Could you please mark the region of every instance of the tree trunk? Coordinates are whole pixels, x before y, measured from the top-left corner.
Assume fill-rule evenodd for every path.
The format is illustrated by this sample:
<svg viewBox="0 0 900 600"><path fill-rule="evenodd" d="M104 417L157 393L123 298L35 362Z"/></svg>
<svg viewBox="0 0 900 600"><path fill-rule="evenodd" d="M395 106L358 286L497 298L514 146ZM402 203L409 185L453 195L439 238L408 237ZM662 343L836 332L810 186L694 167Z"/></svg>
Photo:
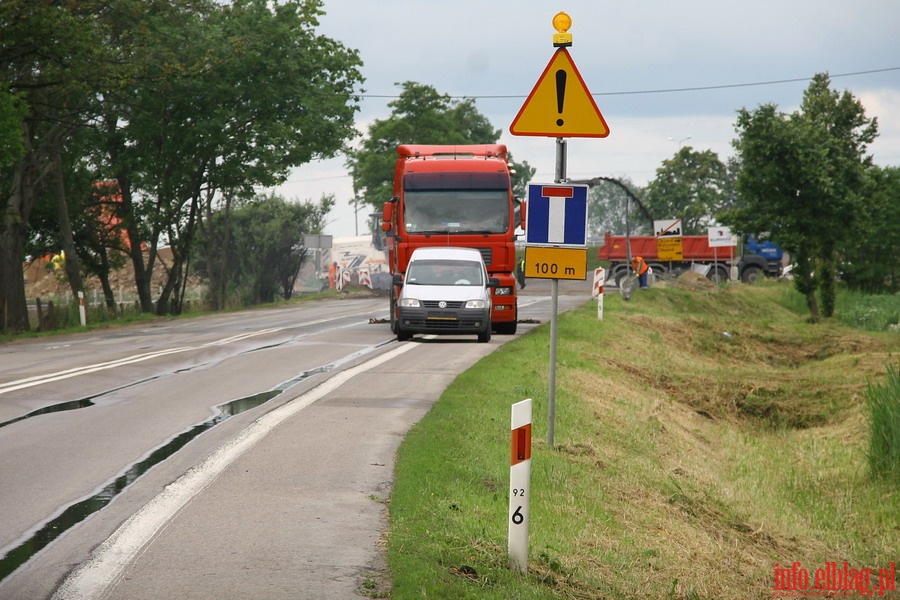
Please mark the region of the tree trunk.
<svg viewBox="0 0 900 600"><path fill-rule="evenodd" d="M823 254L819 266L819 288L822 300L822 315L825 319L833 316L835 308L836 296L835 269L835 250L831 243L824 243Z"/></svg>
<svg viewBox="0 0 900 600"><path fill-rule="evenodd" d="M33 187L29 173L29 158L26 152L26 156L18 161L13 170L12 183L0 224L0 320L0 329L5 332L16 333L27 332L30 328L27 310L24 276L22 266L24 258L24 244L28 218L34 197Z"/></svg>
<svg viewBox="0 0 900 600"><path fill-rule="evenodd" d="M114 315L118 312L114 291L112 289L109 280L110 269L111 270L108 252L107 248L101 246L99 250L100 256L100 267L98 275L102 288L106 306L109 312Z"/></svg>
<svg viewBox="0 0 900 600"><path fill-rule="evenodd" d="M0 320L0 329L5 333L19 333L29 331L30 327L28 319L24 277L22 267L24 251L24 232L8 213L4 218L2 228L0 232Z"/></svg>
<svg viewBox="0 0 900 600"><path fill-rule="evenodd" d="M138 220L135 214L131 190L130 182L125 174L121 173L117 177L122 199L121 207L123 215L121 215L128 237L129 246L128 251L134 270L135 283L137 290L141 312L148 313L154 313L151 289L151 278L148 273L152 267L152 255L156 248L151 248L151 264L150 269L144 265L142 241L137 224Z"/></svg>
<svg viewBox="0 0 900 600"><path fill-rule="evenodd" d="M54 175L51 189L56 205L61 239L65 256L64 266L68 281L74 298L78 298L78 292L84 292L84 285L81 273L81 264L75 247L68 207L66 199L62 168L62 163L58 147L53 150L53 167Z"/></svg>
<svg viewBox="0 0 900 600"><path fill-rule="evenodd" d="M810 313L810 321L817 323L821 321L816 294L817 284L814 273L814 265L809 253L806 248L799 249L795 258L797 266L795 277L795 286L798 291L804 295L806 299L806 303Z"/></svg>

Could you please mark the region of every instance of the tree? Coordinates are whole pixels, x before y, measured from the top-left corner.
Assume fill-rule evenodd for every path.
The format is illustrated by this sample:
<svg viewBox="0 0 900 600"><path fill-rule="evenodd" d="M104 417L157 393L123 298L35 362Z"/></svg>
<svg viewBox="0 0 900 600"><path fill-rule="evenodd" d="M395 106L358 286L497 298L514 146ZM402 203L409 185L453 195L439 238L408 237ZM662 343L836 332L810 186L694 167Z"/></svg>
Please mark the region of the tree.
<svg viewBox="0 0 900 600"><path fill-rule="evenodd" d="M834 307L836 264L839 253L854 236L861 235L859 216L870 158L865 156L866 147L877 135L877 120L866 118L863 106L847 91L840 93L829 89L830 81L826 74L816 74L805 92L800 110L790 115L778 112L775 105L764 105L753 111L740 110L736 127L740 137L733 144L740 155L741 170L736 181L741 203L728 212L726 218L739 232L750 233L768 232L772 240L788 252L796 262L794 285L805 297L813 322L832 315ZM821 313L816 295L818 289L822 298Z"/></svg>
<svg viewBox="0 0 900 600"><path fill-rule="evenodd" d="M275 194L268 196L258 196L248 201L238 202L226 211L215 212L205 225L194 250L196 271L216 281L219 289L211 289L211 295L218 308L224 308L226 296L237 296L244 305L272 302L278 295L289 300L302 262L308 251L302 244L304 234L321 233L328 213L334 205L333 195L323 196L317 205L311 202L289 202ZM219 272L218 278L212 276L214 270ZM220 244L221 240L227 240L227 245Z"/></svg>
<svg viewBox="0 0 900 600"><path fill-rule="evenodd" d="M0 103L0 113L5 129L19 136L19 142L10 142L9 133L0 145L7 148L0 163L0 200L3 215L0 224L0 330L23 331L29 328L21 265L32 211L41 199L55 198L60 208L60 152L68 137L89 118L88 99L102 89L107 89L122 77L123 69L103 43L107 36L110 15L115 12L105 0L84 0L76 3L34 2L27 0L4 0L0 5L0 79L4 84L4 95ZM77 257L73 255L68 266L71 274L78 274Z"/></svg>
<svg viewBox="0 0 900 600"><path fill-rule="evenodd" d="M588 204L588 219L589 237L601 237L607 231L616 234L623 234L626 230L626 208L630 206L629 226L631 234L638 235L642 232L649 233L653 223L648 224L642 214L634 203L629 201L628 195L621 185L625 186L635 194L644 193L629 178L620 178L620 185L608 183L593 186L589 191Z"/></svg>
<svg viewBox="0 0 900 600"><path fill-rule="evenodd" d="M689 145L681 148L672 159L663 161L663 166L656 170L656 178L647 185L645 196L645 202L649 211L658 219L669 219L680 218L682 222L682 230L685 235L706 235L708 226L716 225L716 216L727 199L727 169L715 153L709 150L703 151L694 151Z"/></svg>
<svg viewBox="0 0 900 600"><path fill-rule="evenodd" d="M205 212L208 216L215 202L250 197L254 186L270 187L283 181L292 167L317 158L334 156L354 134L355 87L361 80L358 53L314 32L322 3L314 0L297 0L273 3L262 0L241 0L229 5L207 5L202 11L159 11L150 30L166 32L135 46L143 71L130 88L107 104L103 120L106 130L105 163L122 188L122 219L127 229L142 311L153 311L149 284L158 245L168 242L174 258L155 311L179 313L193 237ZM146 260L140 245L150 248Z"/></svg>
<svg viewBox="0 0 900 600"><path fill-rule="evenodd" d="M867 173L865 191L865 201L858 206L858 235L850 237L840 254L841 260L841 280L848 288L870 293L896 293L900 288L900 199L900 168L872 166Z"/></svg>
<svg viewBox="0 0 900 600"><path fill-rule="evenodd" d="M440 94L430 86L407 81L403 83L400 96L387 105L393 109L388 119L374 121L357 149L348 152L347 165L354 180L354 194L359 201L378 209L393 195L393 178L397 146L401 144L494 144L500 139L501 130L494 129L486 118L476 110L473 99L455 101L448 96ZM526 163L514 163L510 152L511 167L516 171L513 177L513 190L518 197L525 197L527 185L536 170Z"/></svg>

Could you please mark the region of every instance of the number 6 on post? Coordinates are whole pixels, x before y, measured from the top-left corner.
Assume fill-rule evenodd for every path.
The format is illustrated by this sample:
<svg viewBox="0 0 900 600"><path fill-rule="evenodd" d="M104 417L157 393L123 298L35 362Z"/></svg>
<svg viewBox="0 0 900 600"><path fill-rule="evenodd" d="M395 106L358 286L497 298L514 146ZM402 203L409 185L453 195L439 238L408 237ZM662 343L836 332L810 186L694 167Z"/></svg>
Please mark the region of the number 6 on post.
<svg viewBox="0 0 900 600"><path fill-rule="evenodd" d="M508 536L509 563L511 570L524 574L527 570L528 536L528 525L530 494L532 412L532 399L527 399L512 405L511 430L510 481Z"/></svg>

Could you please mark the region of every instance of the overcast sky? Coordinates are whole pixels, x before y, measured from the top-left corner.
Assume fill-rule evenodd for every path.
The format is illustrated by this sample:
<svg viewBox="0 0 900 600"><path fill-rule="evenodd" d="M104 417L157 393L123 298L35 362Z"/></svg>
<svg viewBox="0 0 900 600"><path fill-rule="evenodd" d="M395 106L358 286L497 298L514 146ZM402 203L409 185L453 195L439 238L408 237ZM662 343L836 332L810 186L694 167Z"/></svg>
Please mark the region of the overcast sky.
<svg viewBox="0 0 900 600"><path fill-rule="evenodd" d="M569 0L565 2L528 0L325 0L319 32L361 52L365 94L356 126L364 134L372 120L390 117L389 101L400 92L396 83L410 81L430 85L442 94L475 99L477 109L499 130L515 160L526 161L537 170L535 181L553 182L555 165L555 141L553 137L511 136L509 126L554 54L552 16L563 10L572 18L570 55L611 132L607 138L568 138L568 178L627 177L640 186L653 179L663 160L673 157L680 145L716 152L723 161L733 154L735 111L774 102L784 112L796 111L813 74L827 71L832 77L832 89L849 90L879 122L879 138L868 148L878 165L900 165L900 0L608 0ZM341 238L367 232L363 213L355 219L348 202L354 191L342 157L299 167L277 191L289 199L314 200L332 192L338 201L325 232Z"/></svg>

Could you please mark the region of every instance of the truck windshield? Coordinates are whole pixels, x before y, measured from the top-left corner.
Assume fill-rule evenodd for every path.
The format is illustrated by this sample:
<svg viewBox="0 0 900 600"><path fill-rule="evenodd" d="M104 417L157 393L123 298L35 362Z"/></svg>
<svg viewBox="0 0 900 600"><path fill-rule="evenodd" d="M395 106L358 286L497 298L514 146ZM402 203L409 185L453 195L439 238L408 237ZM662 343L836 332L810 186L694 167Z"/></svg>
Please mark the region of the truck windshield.
<svg viewBox="0 0 900 600"><path fill-rule="evenodd" d="M405 229L411 233L504 233L508 231L510 214L508 191L501 189L489 189L485 190L463 189L461 190L406 190L404 198L405 206Z"/></svg>
<svg viewBox="0 0 900 600"><path fill-rule="evenodd" d="M482 268L478 262L456 260L455 261L436 260L418 260L410 264L405 283L415 285L484 285Z"/></svg>

